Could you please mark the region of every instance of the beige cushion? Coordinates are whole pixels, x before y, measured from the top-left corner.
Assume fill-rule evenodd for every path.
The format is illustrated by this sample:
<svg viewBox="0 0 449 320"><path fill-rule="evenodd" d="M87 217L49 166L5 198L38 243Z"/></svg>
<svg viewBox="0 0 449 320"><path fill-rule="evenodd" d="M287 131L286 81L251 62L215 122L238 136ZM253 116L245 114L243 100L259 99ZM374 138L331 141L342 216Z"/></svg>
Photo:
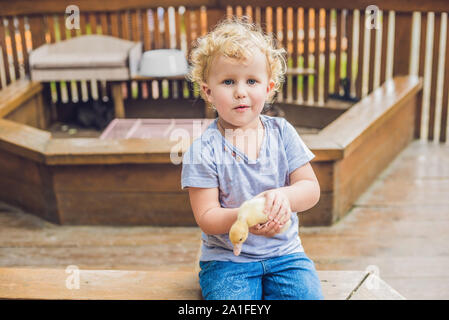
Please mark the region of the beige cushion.
<svg viewBox="0 0 449 320"><path fill-rule="evenodd" d="M66 80L70 76L77 76L72 80L91 79L93 75L95 78L107 80L110 74L112 80L125 80L137 73L137 69L142 53L142 44L109 36L99 35L86 35L52 44L47 44L42 46L31 52L29 59L31 71L32 80L42 81ZM124 78L123 71L125 67L127 75ZM106 70L106 74L96 74L96 72L103 72ZM117 68L121 70L118 72L113 71ZM71 71L69 74L65 75L66 71ZM111 72L107 72L107 69L111 69Z"/></svg>
<svg viewBox="0 0 449 320"><path fill-rule="evenodd" d="M38 69L68 68L98 67L127 67L127 53L113 53L91 54L90 55L73 53L62 54L58 53L59 54L42 54L39 58L34 61L33 68Z"/></svg>

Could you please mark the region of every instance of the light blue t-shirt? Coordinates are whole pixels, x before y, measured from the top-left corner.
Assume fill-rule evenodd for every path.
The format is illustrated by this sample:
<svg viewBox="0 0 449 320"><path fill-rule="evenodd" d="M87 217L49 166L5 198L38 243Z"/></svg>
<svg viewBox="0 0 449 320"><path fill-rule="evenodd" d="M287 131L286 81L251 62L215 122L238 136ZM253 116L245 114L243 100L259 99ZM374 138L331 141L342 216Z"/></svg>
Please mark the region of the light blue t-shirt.
<svg viewBox="0 0 449 320"><path fill-rule="evenodd" d="M238 149L221 134L217 127L217 119L207 127L201 136L194 141L183 157L181 180L182 189L188 187L219 188L219 201L222 208L235 208L262 192L271 189L288 186L290 173L312 160L315 156L304 143L293 126L283 118L260 115L264 128L264 135L257 160L251 159ZM286 232L270 237L255 235L250 232L247 239L243 244L240 256L233 255L233 246L229 239L228 234L212 235L202 234L201 262L213 260L241 262L253 262L288 254L304 251L298 233L298 218L296 212L291 212L292 224Z"/></svg>

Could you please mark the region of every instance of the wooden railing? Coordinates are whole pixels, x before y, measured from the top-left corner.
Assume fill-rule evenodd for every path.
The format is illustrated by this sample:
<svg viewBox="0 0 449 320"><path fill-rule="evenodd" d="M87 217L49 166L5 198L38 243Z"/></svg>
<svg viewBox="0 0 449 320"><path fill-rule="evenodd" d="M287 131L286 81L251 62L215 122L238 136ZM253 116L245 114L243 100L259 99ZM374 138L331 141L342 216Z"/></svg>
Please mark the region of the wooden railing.
<svg viewBox="0 0 449 320"><path fill-rule="evenodd" d="M83 34L100 33L142 42L145 50L161 48L177 48L183 50L187 56L195 38L204 34L227 15L248 15L268 32L275 32L280 44L287 49L289 68L303 67L315 69L315 76L288 76L277 101L315 105L320 106L328 100L330 94L342 95L344 91L340 80L346 78L350 80L350 94L361 99L380 86L385 80L401 74L419 75L424 78L424 87L415 136L443 142L447 140L448 130L449 74L445 65L449 63L449 45L447 27L447 13L449 9L449 2L444 0L425 2L418 0L366 0L344 1L340 0L304 1L283 0L276 3L264 0L248 0L245 7L240 7L241 1L220 1L194 0L186 2L173 0L161 1L130 0L126 1L48 0L32 1L28 0L8 1L0 0L0 88L4 87L10 83L29 74L28 55L31 50L45 43L51 43ZM183 80L154 80L123 83L123 90L127 99L193 99L198 97L198 91ZM110 99L110 89L106 83L95 81L71 82L52 83L52 102L62 102L95 99ZM80 30L69 30L65 28L66 8L70 5L77 5L80 10ZM364 10L370 5L378 5L380 22L377 29L363 28L366 21L373 22L372 12Z"/></svg>

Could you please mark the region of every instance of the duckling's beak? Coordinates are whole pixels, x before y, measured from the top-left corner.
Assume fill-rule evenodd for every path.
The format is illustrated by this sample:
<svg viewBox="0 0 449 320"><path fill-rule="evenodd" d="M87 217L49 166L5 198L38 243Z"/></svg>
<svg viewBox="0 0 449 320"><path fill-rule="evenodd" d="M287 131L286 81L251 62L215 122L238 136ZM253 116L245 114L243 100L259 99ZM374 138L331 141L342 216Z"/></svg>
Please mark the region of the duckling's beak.
<svg viewBox="0 0 449 320"><path fill-rule="evenodd" d="M238 243L234 245L234 247L233 251L235 256L238 256L240 254L242 247L242 243Z"/></svg>

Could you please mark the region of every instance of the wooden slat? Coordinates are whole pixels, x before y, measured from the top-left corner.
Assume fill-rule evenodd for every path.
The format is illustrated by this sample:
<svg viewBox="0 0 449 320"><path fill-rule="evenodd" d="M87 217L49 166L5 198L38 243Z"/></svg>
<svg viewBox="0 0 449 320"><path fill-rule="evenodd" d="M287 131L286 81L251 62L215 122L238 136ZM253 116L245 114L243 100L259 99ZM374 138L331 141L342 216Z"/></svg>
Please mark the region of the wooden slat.
<svg viewBox="0 0 449 320"><path fill-rule="evenodd" d="M435 115L436 103L437 88L438 68L439 56L440 44L439 46L440 36L441 14L437 13L435 15L434 26L433 39L434 37L433 46L432 71L430 92L429 115L428 140L431 141L434 139Z"/></svg>
<svg viewBox="0 0 449 320"><path fill-rule="evenodd" d="M118 140L116 144L111 145L110 141L90 138L75 138L73 139L51 139L47 145L45 157L48 164L108 164L131 163L171 163L170 154L177 142L171 141L168 139L152 139L151 145L144 139L127 139ZM80 143L84 144L83 150L78 147Z"/></svg>
<svg viewBox="0 0 449 320"><path fill-rule="evenodd" d="M58 22L59 36L60 34L60 41L65 41L67 36L66 33L65 16L61 14L56 16L56 18ZM65 88L63 91L67 94L67 102L74 101L73 97L74 93L72 92L71 83L70 81L63 81ZM63 88L61 85L61 89ZM62 92L61 90L61 94L62 96Z"/></svg>
<svg viewBox="0 0 449 320"><path fill-rule="evenodd" d="M45 30L44 17L42 16L30 16L29 19L30 30L32 35L32 48L35 49L44 44L45 42Z"/></svg>
<svg viewBox="0 0 449 320"><path fill-rule="evenodd" d="M179 10L175 10L175 15L174 13L175 19L175 29L176 47L174 48L181 50L181 23L180 19L181 19L179 12ZM208 16L208 24L210 20L210 19ZM209 11L208 12L209 14Z"/></svg>
<svg viewBox="0 0 449 320"><path fill-rule="evenodd" d="M192 41L193 41L192 37L191 18L190 12L191 10L187 8L184 13L184 18L186 37L187 47L187 51L190 52L192 48Z"/></svg>
<svg viewBox="0 0 449 320"><path fill-rule="evenodd" d="M25 17L22 16L18 18L19 20L19 30L21 41L22 53L25 75L29 75L29 68L28 53L26 44L25 29Z"/></svg>
<svg viewBox="0 0 449 320"><path fill-rule="evenodd" d="M112 92L112 95L114 103L114 114L115 118L123 118L125 117L125 113L123 101L122 90L121 83L114 83L111 88Z"/></svg>
<svg viewBox="0 0 449 320"><path fill-rule="evenodd" d="M122 39L131 40L131 32L129 23L130 21L129 10L124 10L126 11L122 11L119 15L120 27L120 31L121 35L120 36ZM122 90L124 91L123 94L124 99L128 99L132 98L132 93L131 82L127 81L128 82L121 82Z"/></svg>
<svg viewBox="0 0 449 320"><path fill-rule="evenodd" d="M142 41L142 30L139 26L139 22L141 14L140 10L136 9L138 10L134 10L130 11L131 27L131 37L132 41L138 42ZM133 90L133 88L137 88L137 94L135 97L136 99L142 98L142 95L143 91L141 87L142 83L136 81L132 81L129 85L130 85L130 92L132 97L134 98L132 94Z"/></svg>
<svg viewBox="0 0 449 320"><path fill-rule="evenodd" d="M449 115L448 111L449 89L449 71L448 73L449 67L449 28L447 28L446 40L445 57L445 64L443 67L444 71L445 69L444 76L443 92L442 105L441 122L440 129L440 134L439 141L443 143L446 142L447 128L448 119Z"/></svg>
<svg viewBox="0 0 449 320"><path fill-rule="evenodd" d="M60 38L61 41L66 40L66 31L65 20L65 16L63 15L57 15L58 23Z"/></svg>
<svg viewBox="0 0 449 320"><path fill-rule="evenodd" d="M89 14L87 13L80 12L80 30L79 30L81 35L86 35L87 33L87 26L88 18Z"/></svg>
<svg viewBox="0 0 449 320"><path fill-rule="evenodd" d="M280 16L282 19L280 25L282 29L282 34L283 36L282 41L282 45L287 51L288 45L288 28L287 21L288 23L287 12L287 8L280 8L280 12L281 12ZM288 89L289 91L288 85L288 81L286 81L283 86L283 96L284 100L288 98ZM286 56L289 56L288 52Z"/></svg>
<svg viewBox="0 0 449 320"><path fill-rule="evenodd" d="M267 20L267 11L265 7L260 7L260 22L262 29L266 34L267 32L267 24L266 26Z"/></svg>
<svg viewBox="0 0 449 320"><path fill-rule="evenodd" d="M194 23L192 20L191 9L186 8L184 15L185 28L186 34L187 48L187 52L190 53L192 48L193 43L192 31L193 33L192 27L192 23ZM188 98L190 98L194 97L193 88L193 83L188 82Z"/></svg>
<svg viewBox="0 0 449 320"><path fill-rule="evenodd" d="M19 63L17 46L15 34L16 34L15 29L14 23L14 19L10 17L8 26L10 39L11 41L13 62L16 80L20 78Z"/></svg>
<svg viewBox="0 0 449 320"><path fill-rule="evenodd" d="M71 102L76 103L80 101L81 99L80 82L78 81L71 81L66 84L70 86L70 101L73 101Z"/></svg>
<svg viewBox="0 0 449 320"><path fill-rule="evenodd" d="M251 9L254 9L250 6L246 6L245 11L246 11L245 14L247 16L250 18L250 22L254 22L253 10Z"/></svg>
<svg viewBox="0 0 449 320"><path fill-rule="evenodd" d="M134 41L142 41L143 51L147 51L148 43L144 43L148 41L148 36L149 32L148 27L148 17L146 8L141 10L137 10L135 15L133 19L133 24L136 26L132 29L138 29L138 36L134 37ZM144 99L148 98L148 86L147 81L141 81L137 83L138 89L140 98Z"/></svg>
<svg viewBox="0 0 449 320"><path fill-rule="evenodd" d="M170 39L170 33L169 22L169 18L168 9L164 9L164 13L163 17L164 21L164 48L171 48Z"/></svg>
<svg viewBox="0 0 449 320"><path fill-rule="evenodd" d="M100 19L102 34L105 35L110 35L111 33L109 26L110 26L109 18L109 14L105 12L101 12L103 13L100 13Z"/></svg>
<svg viewBox="0 0 449 320"><path fill-rule="evenodd" d="M277 36L278 28L278 22L277 11L277 7L275 6L271 6L271 13L270 17L271 21L271 29L274 34L274 35L278 41L278 34ZM280 43L277 44L280 45Z"/></svg>
<svg viewBox="0 0 449 320"><path fill-rule="evenodd" d="M299 42L298 35L298 30L299 26L298 19L298 12L299 8L294 8L293 11L293 20L292 18L293 26L293 45L292 58L293 62L292 65L294 69L298 67L298 61L299 51L298 40ZM298 76L294 75L292 77L292 98L295 102L298 98Z"/></svg>
<svg viewBox="0 0 449 320"><path fill-rule="evenodd" d="M148 18L148 12L145 8L142 13L142 17L143 45L144 51L147 51L151 49L151 34L149 29Z"/></svg>
<svg viewBox="0 0 449 320"><path fill-rule="evenodd" d="M124 39L129 40L130 38L129 18L129 13L127 10L120 13L121 29L121 38Z"/></svg>
<svg viewBox="0 0 449 320"><path fill-rule="evenodd" d="M324 96L325 102L327 101L329 94L330 69L330 37L331 15L331 11L328 9L326 9L325 14L325 22L326 20L325 27L326 32L325 37L325 63L324 84Z"/></svg>
<svg viewBox="0 0 449 320"><path fill-rule="evenodd" d="M376 40L377 34L376 29L372 28L374 29L369 30L370 35L369 54L369 65L368 86L368 94L372 92L374 87L374 76L376 65L375 67L376 47Z"/></svg>
<svg viewBox="0 0 449 320"><path fill-rule="evenodd" d="M427 14L421 14L420 48L419 55L419 69L418 73L421 78L424 78L425 57L426 53L427 29ZM423 96L422 91L419 96L421 98L418 102L417 111L417 115L415 123L415 138L419 138L421 134L422 116L422 110Z"/></svg>
<svg viewBox="0 0 449 320"><path fill-rule="evenodd" d="M164 48L171 48L170 39L170 35L169 16L168 9L164 9L164 40ZM173 80L169 80L167 81L168 89L168 96L171 97L173 96L173 84L174 86Z"/></svg>
<svg viewBox="0 0 449 320"><path fill-rule="evenodd" d="M47 27L47 31L49 35L49 43L54 43L56 42L55 27L54 23L54 19L53 15L48 15L44 17L46 18L45 19Z"/></svg>
<svg viewBox="0 0 449 320"><path fill-rule="evenodd" d="M348 10L346 19L347 23L346 33L347 39L347 58L346 75L350 82L351 88L354 79L352 77L352 64L353 56L352 52L353 48L353 40L354 42L353 35L354 26L353 23L354 15L353 10Z"/></svg>
<svg viewBox="0 0 449 320"><path fill-rule="evenodd" d="M411 39L412 23L413 17L412 13L406 13L396 12L395 17L395 31L394 58L393 75L403 75L408 74L409 70L410 57Z"/></svg>
<svg viewBox="0 0 449 320"><path fill-rule="evenodd" d="M258 6L256 8L255 6L254 15L254 22L259 25L261 25L261 18L262 20L261 13L261 8L262 7Z"/></svg>
<svg viewBox="0 0 449 320"><path fill-rule="evenodd" d="M153 12L154 30L154 43L155 45L153 49L159 49L163 47L162 41L164 40L161 37L159 23L159 19L157 10L154 10ZM187 14L187 9L186 12Z"/></svg>
<svg viewBox="0 0 449 320"><path fill-rule="evenodd" d="M220 9L213 9L213 8L207 10L207 30L210 31L220 22L225 15L225 11L224 11Z"/></svg>
<svg viewBox="0 0 449 320"><path fill-rule="evenodd" d="M319 9L315 9L315 14L314 29L315 33L314 50L315 69L314 82L314 100L316 103L320 100L319 96L320 78L320 11Z"/></svg>
<svg viewBox="0 0 449 320"><path fill-rule="evenodd" d="M382 11L382 41L381 56L380 77L380 82L381 84L385 82L386 76L386 65L387 57L388 35L388 30L389 16L388 11L383 10L385 11Z"/></svg>
<svg viewBox="0 0 449 320"><path fill-rule="evenodd" d="M146 51L151 50L152 43L151 34L149 27L149 20L148 22L149 14L149 10L147 9L143 9L142 16L143 41L143 50ZM142 88L141 86L143 96L146 96L147 99L152 97L152 93L151 82L145 81L146 82L142 82Z"/></svg>
<svg viewBox="0 0 449 320"><path fill-rule="evenodd" d="M159 49L163 48L163 37L161 36L160 27L160 22L159 18L158 11L156 8L155 10L153 10L154 31L154 48L152 49ZM157 81L159 99L161 99L162 95L162 81L158 80L160 81Z"/></svg>
<svg viewBox="0 0 449 320"><path fill-rule="evenodd" d="M309 32L310 28L309 21L309 9L304 8L304 51L303 55L304 59L304 68L309 68ZM303 77L303 96L304 102L307 102L309 97L308 98L309 85L308 87L309 78L307 77Z"/></svg>
<svg viewBox="0 0 449 320"><path fill-rule="evenodd" d="M365 19L365 11L361 9L360 13L359 36L358 52L359 50L357 65L358 63L358 70L356 80L356 93L357 97L362 98L363 76L364 54L364 39L365 29L364 25Z"/></svg>
<svg viewBox="0 0 449 320"><path fill-rule="evenodd" d="M119 33L119 13L115 13L115 12L110 14L110 21L111 35L115 37L119 37L120 36Z"/></svg>
<svg viewBox="0 0 449 320"><path fill-rule="evenodd" d="M334 90L334 94L339 94L340 87L341 71L341 58L342 32L342 10L336 10L336 48L335 55L336 53L335 68L335 73Z"/></svg>
<svg viewBox="0 0 449 320"><path fill-rule="evenodd" d="M93 34L97 34L97 19L98 13L94 12L93 12L89 14L89 22L91 29L91 33Z"/></svg>
<svg viewBox="0 0 449 320"><path fill-rule="evenodd" d="M277 34L278 30L278 21L277 12L277 8L276 6L272 6L271 15L271 25L272 30L277 40L278 38ZM280 43L277 44L280 45Z"/></svg>
<svg viewBox="0 0 449 320"><path fill-rule="evenodd" d="M3 20L0 16L0 44L2 52L1 52L3 60L3 69L5 73L6 79L6 85L7 85L11 82L11 78L9 69L9 65L7 52L6 45L6 35L4 26L3 21Z"/></svg>
<svg viewBox="0 0 449 320"><path fill-rule="evenodd" d="M73 166L72 168L54 169L54 189L61 193L98 193L153 192L157 193L164 192L180 192L180 187L179 182L180 168L169 164L155 164L151 166L137 166L134 170L126 166L105 167L97 166Z"/></svg>
<svg viewBox="0 0 449 320"><path fill-rule="evenodd" d="M225 10L220 9L210 8L211 9L207 9L207 25L206 27L207 31L211 31L220 21L226 14ZM205 117L215 117L215 111L211 111L206 107L205 113ZM180 81L178 82L179 92L179 97L183 96L182 88L184 81ZM187 86L189 86L189 83L186 83Z"/></svg>

